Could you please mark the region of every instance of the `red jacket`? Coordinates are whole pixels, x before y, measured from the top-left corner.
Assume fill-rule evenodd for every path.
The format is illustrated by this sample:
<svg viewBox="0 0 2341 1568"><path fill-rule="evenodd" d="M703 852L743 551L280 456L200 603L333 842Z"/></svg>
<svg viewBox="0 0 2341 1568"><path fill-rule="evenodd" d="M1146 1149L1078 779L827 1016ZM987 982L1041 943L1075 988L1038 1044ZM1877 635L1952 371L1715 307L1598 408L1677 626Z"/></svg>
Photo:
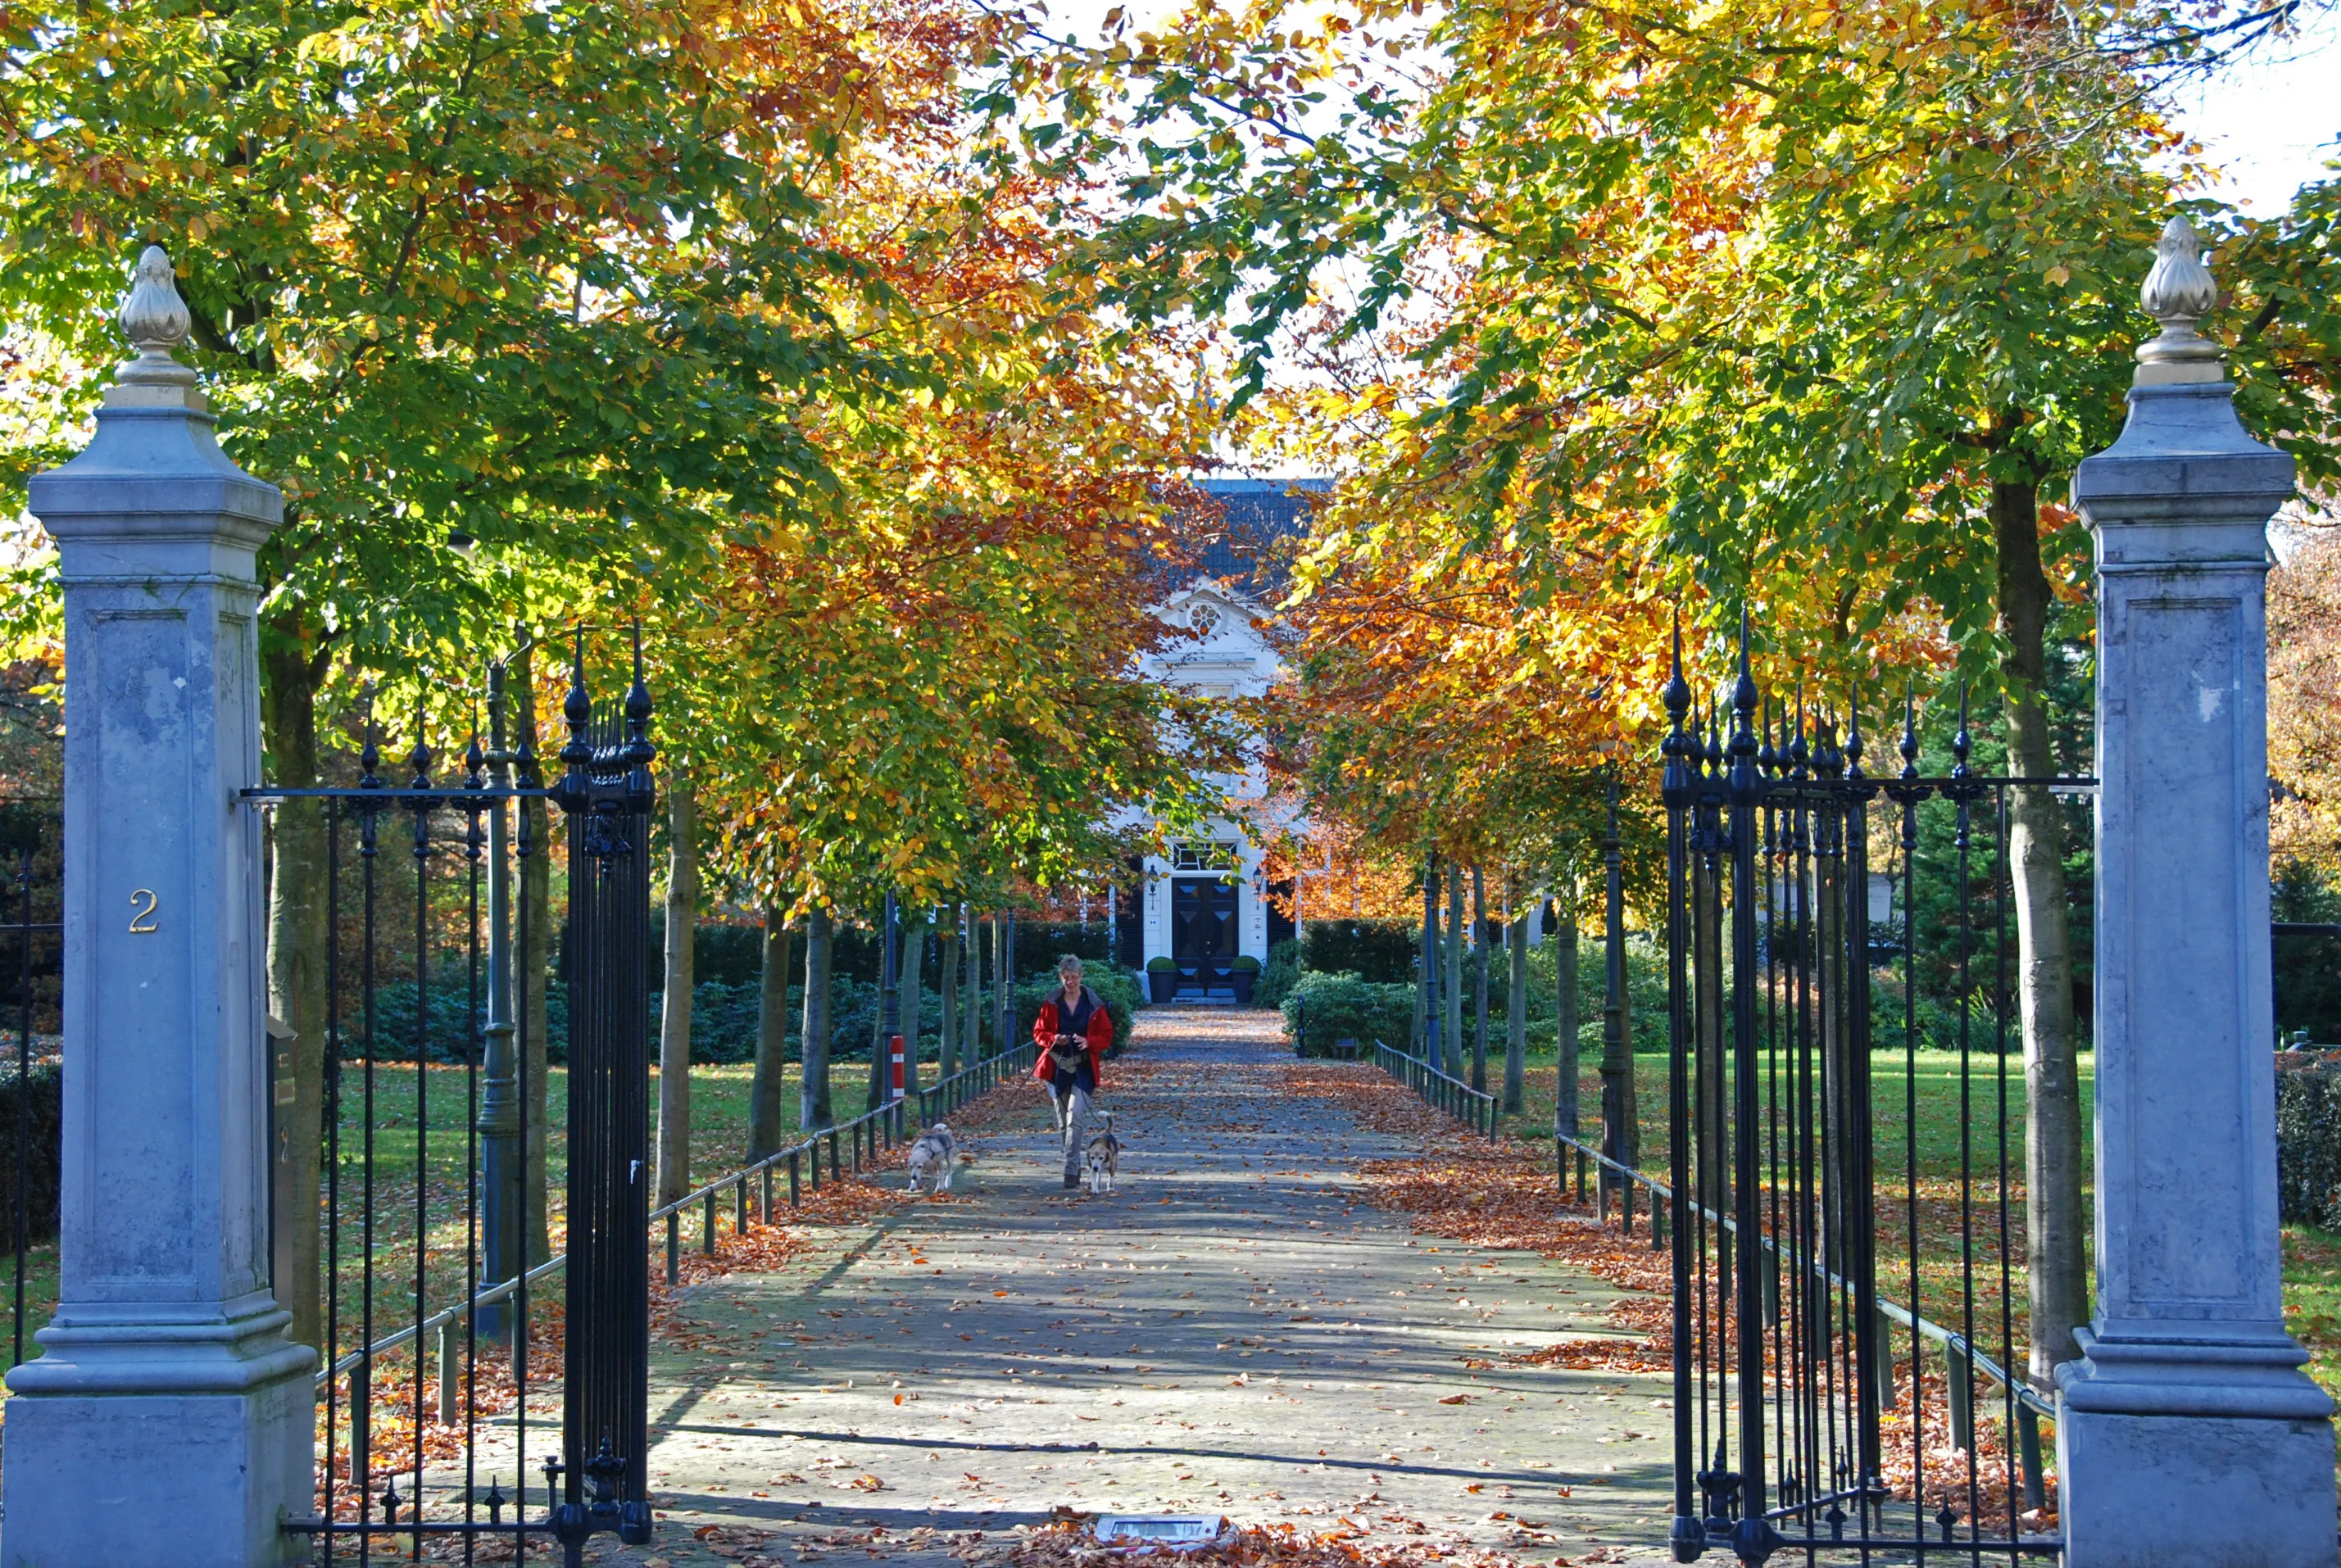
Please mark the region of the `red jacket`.
<svg viewBox="0 0 2341 1568"><path fill-rule="evenodd" d="M1102 1060L1114 1035L1110 1011L1102 998L1084 987L1091 1009L1084 1035L1093 1079L1102 1086ZM1048 1051L1061 1031L1059 1001L1064 994L1061 988L1041 1006L1032 1032L1040 1051L1032 1076L1037 1081L1049 1082L1055 1077Z"/></svg>

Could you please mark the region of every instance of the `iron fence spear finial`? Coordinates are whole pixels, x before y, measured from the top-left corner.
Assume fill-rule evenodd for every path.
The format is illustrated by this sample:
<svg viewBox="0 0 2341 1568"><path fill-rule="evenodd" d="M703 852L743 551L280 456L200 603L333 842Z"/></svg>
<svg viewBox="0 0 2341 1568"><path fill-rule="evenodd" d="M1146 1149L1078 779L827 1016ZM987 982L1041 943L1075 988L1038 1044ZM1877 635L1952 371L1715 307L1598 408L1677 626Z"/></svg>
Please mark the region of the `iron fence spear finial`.
<svg viewBox="0 0 2341 1568"><path fill-rule="evenodd" d="M1673 720L1676 732L1680 733L1684 715L1691 706L1691 691L1682 674L1682 640L1680 614L1678 609L1673 617L1670 673L1663 693L1664 704Z"/></svg>
<svg viewBox="0 0 2341 1568"><path fill-rule="evenodd" d="M648 762L656 753L656 747L648 739L647 728L654 706L644 680L641 626L638 619L633 625L633 683L626 697L623 709L626 729L625 758L630 765L638 767Z"/></svg>
<svg viewBox="0 0 2341 1568"><path fill-rule="evenodd" d="M1750 637L1748 610L1743 603L1740 622L1738 647L1738 677L1734 696L1734 707L1743 715L1742 729L1746 729L1756 710L1758 692L1752 675L1749 648Z"/></svg>
<svg viewBox="0 0 2341 1568"><path fill-rule="evenodd" d="M408 763L413 770L411 785L415 790L426 790L431 788L430 769L434 756L425 741L425 714L422 700L418 698L416 716L417 728L416 738L408 756Z"/></svg>
<svg viewBox="0 0 2341 1568"><path fill-rule="evenodd" d="M1905 719L1898 748L1899 754L1903 759L1902 778L1907 779L1918 778L1916 760L1919 749L1915 729L1915 692L1913 685L1906 684Z"/></svg>
<svg viewBox="0 0 2341 1568"><path fill-rule="evenodd" d="M380 789L384 783L376 772L381 759L374 709L374 689L370 680L364 690L363 702L363 721L364 739L360 756L362 771L359 786L364 789Z"/></svg>
<svg viewBox="0 0 2341 1568"><path fill-rule="evenodd" d="M1793 738L1787 750L1786 759L1790 769L1799 779L1803 777L1811 757L1808 741L1808 723L1802 677L1798 676L1795 690L1795 710Z"/></svg>
<svg viewBox="0 0 2341 1568"><path fill-rule="evenodd" d="M583 653L583 626L573 629L572 684L563 702L563 718L570 738L558 755L582 784L582 770L592 759L592 746L587 731L592 719L592 701L586 687Z"/></svg>

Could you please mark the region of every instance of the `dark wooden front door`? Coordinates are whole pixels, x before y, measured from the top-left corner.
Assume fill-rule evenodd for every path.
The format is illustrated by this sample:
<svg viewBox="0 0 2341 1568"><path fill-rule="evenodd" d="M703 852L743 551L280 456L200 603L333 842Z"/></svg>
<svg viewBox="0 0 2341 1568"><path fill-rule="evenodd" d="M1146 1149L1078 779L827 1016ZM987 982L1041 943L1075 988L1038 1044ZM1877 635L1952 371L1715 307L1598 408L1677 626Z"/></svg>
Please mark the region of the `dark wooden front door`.
<svg viewBox="0 0 2341 1568"><path fill-rule="evenodd" d="M1238 953L1238 888L1230 882L1208 876L1174 878L1172 903L1172 957L1180 972L1180 992L1188 994L1231 991L1230 965Z"/></svg>

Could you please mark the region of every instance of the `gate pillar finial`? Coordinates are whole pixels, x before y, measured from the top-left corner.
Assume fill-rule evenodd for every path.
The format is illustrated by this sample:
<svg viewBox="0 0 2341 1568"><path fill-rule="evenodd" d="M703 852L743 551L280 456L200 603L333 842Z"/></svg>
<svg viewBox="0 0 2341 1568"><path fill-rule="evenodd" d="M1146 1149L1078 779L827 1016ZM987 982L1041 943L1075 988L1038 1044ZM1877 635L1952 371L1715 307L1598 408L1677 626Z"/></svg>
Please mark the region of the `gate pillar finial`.
<svg viewBox="0 0 2341 1568"><path fill-rule="evenodd" d="M68 463L30 481L30 507L59 546L68 669L65 776L64 1102L60 1307L39 1336L44 1354L11 1372L1 1562L12 1567L100 1563L122 1568L255 1568L298 1555L281 1517L311 1511L314 1352L282 1337L290 1319L270 1293L266 1132L271 1084L265 1036L259 819L241 792L261 782L254 554L282 519L282 495L224 455L194 373L172 355L190 327L165 253L146 247L119 319L137 352L105 394L90 445Z"/></svg>
<svg viewBox="0 0 2341 1568"><path fill-rule="evenodd" d="M2058 1367L2058 1471L2068 1568L2233 1562L2282 1568L2334 1563L2336 1502L2331 1400L2299 1370L2307 1355L2283 1328L2276 1186L2265 704L2266 521L2294 493L2294 461L2242 429L2216 347L2193 330L2216 297L2197 235L2176 217L2165 228L2140 301L2163 331L2140 350L2125 430L2113 446L2079 464L2073 496L2095 536L2099 600L2096 926L2097 1313L2078 1335L2084 1357Z"/></svg>

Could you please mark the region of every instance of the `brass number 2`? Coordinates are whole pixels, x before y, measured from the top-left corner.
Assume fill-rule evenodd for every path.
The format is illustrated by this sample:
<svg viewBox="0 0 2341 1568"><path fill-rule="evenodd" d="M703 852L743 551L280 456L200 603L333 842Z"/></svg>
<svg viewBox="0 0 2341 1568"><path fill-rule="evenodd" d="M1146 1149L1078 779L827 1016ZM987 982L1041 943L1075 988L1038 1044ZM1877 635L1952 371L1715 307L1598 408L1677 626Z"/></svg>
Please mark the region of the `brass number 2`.
<svg viewBox="0 0 2341 1568"><path fill-rule="evenodd" d="M131 898L134 908L134 914L128 928L130 934L154 934L159 929L154 919L157 905L157 897L154 890L141 888L133 891Z"/></svg>

